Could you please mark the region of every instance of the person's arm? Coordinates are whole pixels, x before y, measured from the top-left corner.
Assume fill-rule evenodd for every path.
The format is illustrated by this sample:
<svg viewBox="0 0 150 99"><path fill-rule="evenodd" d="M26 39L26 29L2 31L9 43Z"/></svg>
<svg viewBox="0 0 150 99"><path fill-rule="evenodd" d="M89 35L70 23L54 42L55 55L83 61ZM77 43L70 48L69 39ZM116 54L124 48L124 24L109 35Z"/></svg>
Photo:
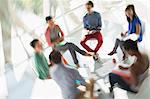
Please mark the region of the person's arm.
<svg viewBox="0 0 150 99"><path fill-rule="evenodd" d="M97 29L100 30L101 30L102 25L101 16L102 15L98 14L98 25Z"/></svg>
<svg viewBox="0 0 150 99"><path fill-rule="evenodd" d="M128 31L126 31L125 34L126 36L128 33Z"/></svg>
<svg viewBox="0 0 150 99"><path fill-rule="evenodd" d="M139 18L137 17L135 17L133 21L133 22L135 26L133 26L137 29L135 29L135 33L133 34L139 35L141 31L141 22ZM129 28L130 26L132 24L129 24Z"/></svg>
<svg viewBox="0 0 150 99"><path fill-rule="evenodd" d="M92 79L89 80L89 83L87 83L79 73L77 70L73 70L72 72L74 76L74 79L80 81L80 84L84 86L85 86L87 91L90 91L90 97L93 98L93 94L94 86L94 80Z"/></svg>
<svg viewBox="0 0 150 99"><path fill-rule="evenodd" d="M64 33L58 25L57 26L58 28L61 33L61 37L64 37Z"/></svg>
<svg viewBox="0 0 150 99"><path fill-rule="evenodd" d="M61 34L61 37L55 41L55 43L59 43L63 41L64 39L64 34L60 27L57 25L56 25L59 30Z"/></svg>
<svg viewBox="0 0 150 99"><path fill-rule="evenodd" d="M73 76L75 80L79 80L82 86L83 84L85 87L86 83L85 80L83 78L79 73L77 70L73 69L72 70Z"/></svg>
<svg viewBox="0 0 150 99"><path fill-rule="evenodd" d="M126 37L128 33L128 31L124 32L126 33L121 33L121 37Z"/></svg>
<svg viewBox="0 0 150 99"><path fill-rule="evenodd" d="M40 71L41 73L39 66L38 60L37 59L35 55L34 58L34 63L35 69L40 79Z"/></svg>
<svg viewBox="0 0 150 99"><path fill-rule="evenodd" d="M53 45L50 39L50 33L48 29L48 27L45 33L45 37L46 41L50 47L51 46Z"/></svg>
<svg viewBox="0 0 150 99"><path fill-rule="evenodd" d="M84 28L85 30L89 30L89 28L86 22L86 16L84 16L83 20Z"/></svg>
<svg viewBox="0 0 150 99"><path fill-rule="evenodd" d="M136 34L139 35L141 31L141 27L139 23L137 23L136 26Z"/></svg>
<svg viewBox="0 0 150 99"><path fill-rule="evenodd" d="M134 20L136 26L134 27L136 27L136 31L135 34L139 35L141 31L141 24L140 26L141 23L138 17L137 16ZM130 22L128 26L128 31L124 33L126 34L123 34L123 36L127 36L127 33L130 31L131 27L132 24ZM122 35L122 34L121 33L121 35Z"/></svg>
<svg viewBox="0 0 150 99"><path fill-rule="evenodd" d="M131 82L133 83L131 84L138 85L138 77L137 79L138 75L136 73L136 68L137 70L139 66L138 65L142 64L138 61L137 61L131 65L130 70L133 78Z"/></svg>

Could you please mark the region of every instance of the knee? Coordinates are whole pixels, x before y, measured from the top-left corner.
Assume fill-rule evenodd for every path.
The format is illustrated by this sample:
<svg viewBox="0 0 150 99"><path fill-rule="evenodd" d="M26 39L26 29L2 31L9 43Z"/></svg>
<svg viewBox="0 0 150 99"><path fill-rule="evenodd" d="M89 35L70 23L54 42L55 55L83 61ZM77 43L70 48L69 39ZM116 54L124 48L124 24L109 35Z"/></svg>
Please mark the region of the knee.
<svg viewBox="0 0 150 99"><path fill-rule="evenodd" d="M70 42L68 43L66 43L68 47L68 48L72 48L72 47L74 44Z"/></svg>
<svg viewBox="0 0 150 99"><path fill-rule="evenodd" d="M121 40L117 38L116 41L118 42L122 41Z"/></svg>
<svg viewBox="0 0 150 99"><path fill-rule="evenodd" d="M109 73L109 79L112 80L116 78L116 74L112 73Z"/></svg>
<svg viewBox="0 0 150 99"><path fill-rule="evenodd" d="M79 43L82 45L83 45L84 41L83 40Z"/></svg>

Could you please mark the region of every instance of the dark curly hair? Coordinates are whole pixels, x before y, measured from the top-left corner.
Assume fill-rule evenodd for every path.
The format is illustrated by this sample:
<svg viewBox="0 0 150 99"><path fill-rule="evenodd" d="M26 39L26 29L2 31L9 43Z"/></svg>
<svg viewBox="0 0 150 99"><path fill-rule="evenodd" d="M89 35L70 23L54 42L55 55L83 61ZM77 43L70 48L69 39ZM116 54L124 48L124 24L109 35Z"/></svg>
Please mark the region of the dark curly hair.
<svg viewBox="0 0 150 99"><path fill-rule="evenodd" d="M61 63L61 58L62 56L60 52L55 50L54 50L50 53L49 58L49 60L55 63L56 64Z"/></svg>
<svg viewBox="0 0 150 99"><path fill-rule="evenodd" d="M135 51L140 51L138 49L137 42L129 39L130 40L126 40L123 45L125 50L128 51L130 50Z"/></svg>

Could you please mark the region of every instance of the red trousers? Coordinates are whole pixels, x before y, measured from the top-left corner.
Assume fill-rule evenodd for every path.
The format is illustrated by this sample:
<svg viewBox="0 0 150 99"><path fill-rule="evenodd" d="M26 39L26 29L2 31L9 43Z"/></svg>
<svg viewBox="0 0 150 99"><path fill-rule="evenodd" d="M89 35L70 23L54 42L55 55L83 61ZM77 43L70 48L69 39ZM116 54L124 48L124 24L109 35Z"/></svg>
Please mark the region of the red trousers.
<svg viewBox="0 0 150 99"><path fill-rule="evenodd" d="M91 34L85 35L85 38L79 43L89 52L95 52L96 53L102 45L103 41L103 40L102 36L100 32L96 32ZM96 49L92 49L85 43L89 40L91 39L95 39L99 42L98 43L95 48Z"/></svg>

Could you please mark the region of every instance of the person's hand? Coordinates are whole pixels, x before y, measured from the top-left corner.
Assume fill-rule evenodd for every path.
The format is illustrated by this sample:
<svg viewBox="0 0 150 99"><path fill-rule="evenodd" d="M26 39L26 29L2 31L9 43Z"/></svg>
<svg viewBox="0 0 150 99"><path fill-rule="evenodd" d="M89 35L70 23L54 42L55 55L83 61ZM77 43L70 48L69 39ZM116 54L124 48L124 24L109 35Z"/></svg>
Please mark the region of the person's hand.
<svg viewBox="0 0 150 99"><path fill-rule="evenodd" d="M53 66L53 64L51 63L47 66L49 66L49 68Z"/></svg>
<svg viewBox="0 0 150 99"><path fill-rule="evenodd" d="M50 75L48 75L47 79L52 79Z"/></svg>
<svg viewBox="0 0 150 99"><path fill-rule="evenodd" d="M113 58L112 61L115 65L117 62L115 58Z"/></svg>
<svg viewBox="0 0 150 99"><path fill-rule="evenodd" d="M128 70L128 68L126 67L122 67L124 66L119 65L119 69L122 70Z"/></svg>
<svg viewBox="0 0 150 99"><path fill-rule="evenodd" d="M123 33L121 33L121 37L125 37L125 34Z"/></svg>
<svg viewBox="0 0 150 99"><path fill-rule="evenodd" d="M63 41L64 39L64 37L62 37L58 39L54 42L57 44Z"/></svg>
<svg viewBox="0 0 150 99"><path fill-rule="evenodd" d="M56 40L54 43L55 45L59 43L59 40Z"/></svg>
<svg viewBox="0 0 150 99"><path fill-rule="evenodd" d="M52 48L53 50L55 46L53 42L51 46Z"/></svg>
<svg viewBox="0 0 150 99"><path fill-rule="evenodd" d="M124 70L124 67L119 65L120 66L118 66L120 70Z"/></svg>
<svg viewBox="0 0 150 99"><path fill-rule="evenodd" d="M57 45L59 42L59 38L57 41L56 39L53 43L53 46Z"/></svg>
<svg viewBox="0 0 150 99"><path fill-rule="evenodd" d="M86 35L90 34L91 32L92 31L88 30L87 31L88 34Z"/></svg>
<svg viewBox="0 0 150 99"><path fill-rule="evenodd" d="M61 37L59 41L60 42L64 41L64 37Z"/></svg>
<svg viewBox="0 0 150 99"><path fill-rule="evenodd" d="M86 92L86 87L82 85L78 85L77 89L78 88L81 92Z"/></svg>
<svg viewBox="0 0 150 99"><path fill-rule="evenodd" d="M54 48L55 48L56 44L56 42L53 42L51 47Z"/></svg>

